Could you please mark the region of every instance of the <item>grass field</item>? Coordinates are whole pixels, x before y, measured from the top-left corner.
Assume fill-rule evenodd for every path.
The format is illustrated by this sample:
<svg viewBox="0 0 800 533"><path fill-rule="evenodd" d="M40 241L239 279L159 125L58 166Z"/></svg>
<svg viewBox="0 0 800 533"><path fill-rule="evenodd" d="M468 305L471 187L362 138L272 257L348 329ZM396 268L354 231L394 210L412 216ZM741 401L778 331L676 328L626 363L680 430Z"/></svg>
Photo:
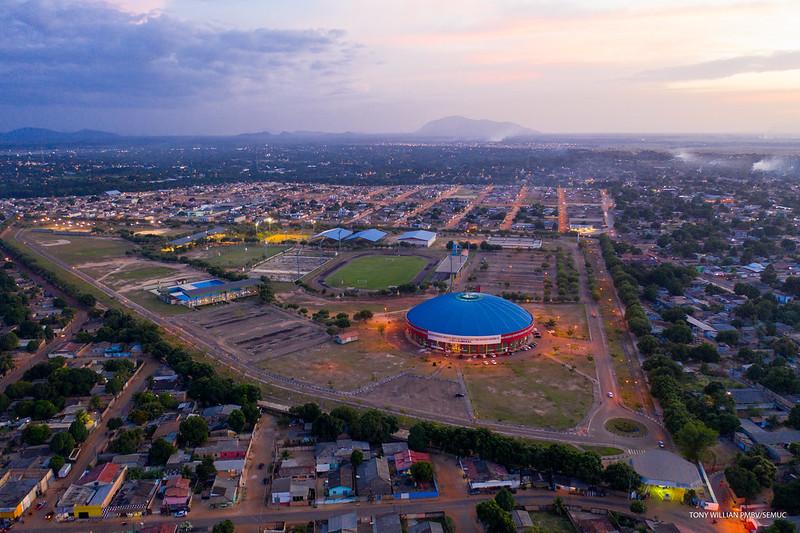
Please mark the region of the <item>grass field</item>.
<svg viewBox="0 0 800 533"><path fill-rule="evenodd" d="M155 295L148 291L140 290L136 290L124 295L129 299L135 302L149 310L160 314L164 316L172 316L179 315L191 312L191 309L181 305L171 305L163 302Z"/></svg>
<svg viewBox="0 0 800 533"><path fill-rule="evenodd" d="M568 518L548 512L531 512L530 514L531 518L535 525L539 527L541 531L545 531L549 533L576 533L576 529L572 525Z"/></svg>
<svg viewBox="0 0 800 533"><path fill-rule="evenodd" d="M239 268L253 265L262 260L273 256L282 251L286 250L288 246L266 246L258 244L237 244L239 245L219 246L212 247L208 250L202 249L191 253L189 257L200 259L208 263L213 266L224 268Z"/></svg>
<svg viewBox="0 0 800 533"><path fill-rule="evenodd" d="M107 307L113 308L124 309L119 303L112 299L102 291L84 281L71 272L66 271L49 259L40 254L34 249L16 240L13 233L10 233L6 242L9 247L33 258L38 265L54 275L60 285L71 285L77 288L80 292L91 294L100 302Z"/></svg>
<svg viewBox="0 0 800 533"><path fill-rule="evenodd" d="M606 422L605 427L608 431L622 436L631 437L644 437L647 433L647 428L640 423L634 420L623 418L613 418Z"/></svg>
<svg viewBox="0 0 800 533"><path fill-rule="evenodd" d="M71 265L75 265L111 259L125 256L125 252L134 247L126 241L118 239L78 236L61 236L44 233L29 232L26 236L54 256Z"/></svg>
<svg viewBox="0 0 800 533"><path fill-rule="evenodd" d="M427 262L424 258L415 256L393 256L375 255L359 257L349 262L329 275L325 281L331 287L352 287L376 290L411 282L424 267Z"/></svg>
<svg viewBox="0 0 800 533"><path fill-rule="evenodd" d="M581 421L592 404L593 393L592 384L586 378L549 359L522 358L509 361L504 358L502 365L472 365L465 367L464 374L473 408L478 418L556 429L565 429L573 427Z"/></svg>
<svg viewBox="0 0 800 533"><path fill-rule="evenodd" d="M615 447L607 446L601 446L583 445L580 447L587 451L591 451L596 453L602 457L620 455L624 453L623 450Z"/></svg>

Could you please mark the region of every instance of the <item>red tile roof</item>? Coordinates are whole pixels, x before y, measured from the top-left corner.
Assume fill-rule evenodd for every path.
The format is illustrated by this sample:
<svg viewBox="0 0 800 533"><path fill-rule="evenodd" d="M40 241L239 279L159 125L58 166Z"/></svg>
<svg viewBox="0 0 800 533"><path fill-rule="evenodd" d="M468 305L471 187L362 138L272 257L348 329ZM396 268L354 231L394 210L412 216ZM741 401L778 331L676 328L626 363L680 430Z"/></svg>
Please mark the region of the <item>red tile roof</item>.
<svg viewBox="0 0 800 533"><path fill-rule="evenodd" d="M106 464L97 465L80 479L78 483L81 485L88 485L96 482L99 484L105 484L112 483L117 477L122 469L122 465L111 463L104 463Z"/></svg>

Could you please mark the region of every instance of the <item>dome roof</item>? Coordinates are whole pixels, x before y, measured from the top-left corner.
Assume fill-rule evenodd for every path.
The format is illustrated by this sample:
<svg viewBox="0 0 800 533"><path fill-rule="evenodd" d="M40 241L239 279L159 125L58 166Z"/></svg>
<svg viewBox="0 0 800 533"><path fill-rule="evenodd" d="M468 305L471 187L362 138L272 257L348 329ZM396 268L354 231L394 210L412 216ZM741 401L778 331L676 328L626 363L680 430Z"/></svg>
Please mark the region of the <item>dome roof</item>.
<svg viewBox="0 0 800 533"><path fill-rule="evenodd" d="M441 295L421 303L410 310L407 314L407 319L412 326L432 332L460 336L488 336L512 334L533 325L533 318L527 310L505 299L487 293L462 292Z"/></svg>

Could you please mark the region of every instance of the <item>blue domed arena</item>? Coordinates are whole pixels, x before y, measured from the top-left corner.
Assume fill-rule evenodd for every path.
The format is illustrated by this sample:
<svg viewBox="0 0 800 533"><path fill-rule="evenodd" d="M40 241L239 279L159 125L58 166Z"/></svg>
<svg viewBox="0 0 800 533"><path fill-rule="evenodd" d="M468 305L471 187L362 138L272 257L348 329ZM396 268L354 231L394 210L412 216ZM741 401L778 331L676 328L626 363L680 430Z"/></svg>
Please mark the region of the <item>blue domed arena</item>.
<svg viewBox="0 0 800 533"><path fill-rule="evenodd" d="M491 294L472 292L459 292L438 296L421 303L410 310L406 315L407 329L410 338L420 345L450 353L471 354L494 354L510 352L529 342L534 328L534 318L528 311L512 302Z"/></svg>

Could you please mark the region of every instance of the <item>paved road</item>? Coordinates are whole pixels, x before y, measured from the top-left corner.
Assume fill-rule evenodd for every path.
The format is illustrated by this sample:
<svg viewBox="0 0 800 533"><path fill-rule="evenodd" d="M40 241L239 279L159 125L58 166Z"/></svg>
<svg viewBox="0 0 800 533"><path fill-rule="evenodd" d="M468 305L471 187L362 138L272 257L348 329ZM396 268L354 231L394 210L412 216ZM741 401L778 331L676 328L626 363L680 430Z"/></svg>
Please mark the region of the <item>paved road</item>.
<svg viewBox="0 0 800 533"><path fill-rule="evenodd" d="M481 205L484 198L493 190L493 186L489 185L479 191L475 198L468 203L464 210L456 214L446 223L445 228L446 230L455 229L464 217L475 207Z"/></svg>
<svg viewBox="0 0 800 533"><path fill-rule="evenodd" d="M96 459L97 455L105 448L107 439L107 424L109 419L122 416L128 408L135 393L142 391L146 388L148 380L160 366L158 362L149 358L144 360L143 366L136 375L129 382L127 386L117 397L113 405L99 422L97 427L92 431L86 441L82 444L80 453L68 475L62 479L56 479L46 493L44 498L47 504L42 511L28 519L28 526L38 528L48 524L43 518L43 513L54 508L58 500L70 485L75 482Z"/></svg>
<svg viewBox="0 0 800 533"><path fill-rule="evenodd" d="M588 433L597 438L627 445L631 439L624 439L605 429L605 422L613 418L627 418L636 420L648 428L648 435L638 440L638 447L655 447L659 440L668 441L667 433L654 416L629 410L621 402L613 361L609 349L599 304L591 297L584 257L577 247L570 245L580 281L580 296L586 307L588 324L598 381L600 385L599 406L597 402L589 415ZM600 272L596 272L595 275L602 276L607 274L604 269ZM650 396L645 388L644 394ZM614 397L608 397L609 391ZM596 246L593 241L590 246Z"/></svg>
<svg viewBox="0 0 800 533"><path fill-rule="evenodd" d="M231 519L237 525L237 530L256 530L257 526L273 521L295 522L326 519L336 515L354 511L361 517L393 512L402 513L445 512L449 514L471 513L477 503L484 500L488 496L463 496L458 498L409 501L397 501L324 506L319 508L307 507L297 507L274 509L263 508L260 512L247 512L236 507L201 515L193 510L187 518L196 527L209 527L225 519ZM108 520L100 522L79 521L70 523L37 525L35 531L43 533L56 533L67 531L99 533L129 531L140 524L177 523L186 520L152 515L138 520L130 519L131 525L127 528L121 526L123 520ZM646 516L680 524L690 531L697 533L708 533L722 531L721 525L714 525L707 519L694 519L688 516L691 508L673 503L651 505ZM600 498L559 494L568 505L580 507L586 509L599 508L628 513L629 502L623 498L614 496ZM518 505L533 506L544 506L552 504L556 494L550 491L530 490L519 492L515 498Z"/></svg>
<svg viewBox="0 0 800 533"><path fill-rule="evenodd" d="M558 209L558 233L569 233L569 227L567 209L566 191L561 187L557 187Z"/></svg>
<svg viewBox="0 0 800 533"><path fill-rule="evenodd" d="M519 211L526 202L528 189L527 185L522 185L503 222L500 227L501 230L510 230Z"/></svg>

